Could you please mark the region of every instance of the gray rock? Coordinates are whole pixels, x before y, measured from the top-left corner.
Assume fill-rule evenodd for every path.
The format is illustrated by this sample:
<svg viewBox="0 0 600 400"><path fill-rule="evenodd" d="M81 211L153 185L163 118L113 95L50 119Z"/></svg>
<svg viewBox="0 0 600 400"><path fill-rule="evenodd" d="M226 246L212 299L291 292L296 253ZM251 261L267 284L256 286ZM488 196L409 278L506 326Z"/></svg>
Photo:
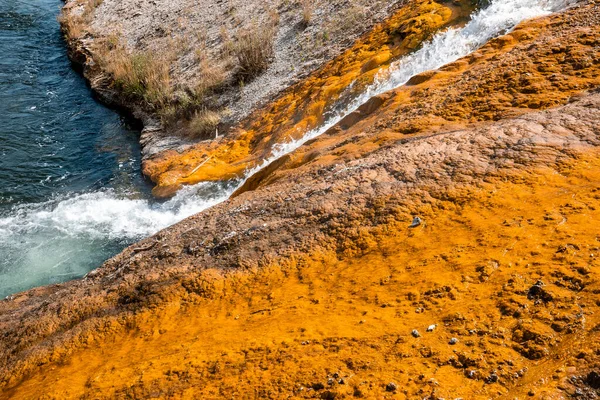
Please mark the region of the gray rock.
<svg viewBox="0 0 600 400"><path fill-rule="evenodd" d="M414 218L411 225L410 224L409 228L415 228L419 226L423 223L423 220L419 217L414 217Z"/></svg>

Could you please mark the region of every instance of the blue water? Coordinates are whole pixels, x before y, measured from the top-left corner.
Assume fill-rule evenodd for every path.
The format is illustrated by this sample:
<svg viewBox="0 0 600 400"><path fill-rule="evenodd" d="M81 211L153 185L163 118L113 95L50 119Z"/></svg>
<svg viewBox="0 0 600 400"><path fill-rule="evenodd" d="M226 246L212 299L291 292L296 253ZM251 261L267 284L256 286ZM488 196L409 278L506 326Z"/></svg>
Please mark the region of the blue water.
<svg viewBox="0 0 600 400"><path fill-rule="evenodd" d="M138 132L117 114L94 100L82 77L72 70L56 17L62 4L60 0L0 0L0 298L37 286L61 282L80 277L95 268L130 244L226 199L232 190L231 184L207 183L185 188L169 201L158 202L151 199L150 188L141 175L138 141Z"/></svg>
<svg viewBox="0 0 600 400"><path fill-rule="evenodd" d="M94 101L82 78L71 69L56 18L61 2L57 0L1 0L0 5L0 132L0 205L3 209L20 202L36 202L46 200L57 193L82 190L114 184L139 184L137 132L129 128L118 115Z"/></svg>
<svg viewBox="0 0 600 400"><path fill-rule="evenodd" d="M94 100L82 77L71 68L56 17L61 5L61 0L0 0L0 297L38 285L62 281L82 275L136 239L135 235L94 235L74 229L70 238L68 226L52 230L52 222L38 213L52 214L64 201L88 194L109 193L116 198L120 195L130 198L148 198L149 189L139 172L138 132L116 113L106 108ZM54 216L63 219L70 216L64 215Z"/></svg>

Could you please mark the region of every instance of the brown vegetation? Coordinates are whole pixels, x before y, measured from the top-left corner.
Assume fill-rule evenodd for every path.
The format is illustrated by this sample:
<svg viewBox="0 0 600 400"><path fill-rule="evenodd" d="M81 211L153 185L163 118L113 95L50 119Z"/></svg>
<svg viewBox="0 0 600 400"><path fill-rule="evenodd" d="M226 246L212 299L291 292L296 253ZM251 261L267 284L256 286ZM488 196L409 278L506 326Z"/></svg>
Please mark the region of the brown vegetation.
<svg viewBox="0 0 600 400"><path fill-rule="evenodd" d="M63 10L59 16L58 19L66 36L70 40L75 40L82 37L88 31L95 9L102 4L103 0L84 0L78 5L77 10Z"/></svg>
<svg viewBox="0 0 600 400"><path fill-rule="evenodd" d="M170 77L170 65L174 58L167 55L156 55L150 52L130 53L121 46L117 46L101 54L98 61L101 65L103 70L110 74L115 86L131 101L143 102L146 106L158 111L166 107L171 101L173 90Z"/></svg>
<svg viewBox="0 0 600 400"><path fill-rule="evenodd" d="M214 111L205 109L197 112L191 120L189 127L190 133L192 137L202 139L215 138L218 134L217 128L220 122L221 118L220 114Z"/></svg>
<svg viewBox="0 0 600 400"><path fill-rule="evenodd" d="M302 23L304 27L308 27L311 21L313 14L315 6L314 4L314 0L300 0L300 4L302 12Z"/></svg>
<svg viewBox="0 0 600 400"><path fill-rule="evenodd" d="M239 74L242 82L250 80L267 69L274 55L273 47L276 33L277 33L277 25L272 23L264 25L253 24L239 32L232 46L233 53L237 60L239 69Z"/></svg>

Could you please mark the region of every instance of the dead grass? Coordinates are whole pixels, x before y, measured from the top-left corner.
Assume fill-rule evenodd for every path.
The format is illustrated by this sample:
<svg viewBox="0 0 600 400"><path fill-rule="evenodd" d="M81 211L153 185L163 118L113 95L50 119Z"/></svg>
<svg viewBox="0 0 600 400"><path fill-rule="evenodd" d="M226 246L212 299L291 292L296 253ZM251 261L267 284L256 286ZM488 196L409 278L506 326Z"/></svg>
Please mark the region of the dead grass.
<svg viewBox="0 0 600 400"><path fill-rule="evenodd" d="M84 0L80 2L79 6L70 8L67 10L63 9L58 18L64 33L70 39L76 39L82 37L88 32L88 28L93 17L94 10L102 4L103 0Z"/></svg>
<svg viewBox="0 0 600 400"><path fill-rule="evenodd" d="M300 4L302 11L302 24L304 27L308 27L312 19L313 14L315 7L315 1L313 0L300 0Z"/></svg>
<svg viewBox="0 0 600 400"><path fill-rule="evenodd" d="M257 23L253 23L247 28L239 31L235 41L231 47L233 54L237 60L239 67L239 75L242 81L246 81L255 77L268 68L274 56L274 43L277 30L277 22L273 20L270 23L261 25Z"/></svg>
<svg viewBox="0 0 600 400"><path fill-rule="evenodd" d="M149 51L133 53L128 51L122 45L115 45L100 46L96 54L102 69L111 75L114 85L127 97L133 100L144 102L146 106L155 110L159 110L167 106L171 101L173 90L171 86L170 65L175 56L174 54L155 55Z"/></svg>
<svg viewBox="0 0 600 400"><path fill-rule="evenodd" d="M196 61L199 71L199 79L193 90L196 97L203 98L211 94L218 90L226 84L228 76L227 70L230 63L229 56L223 55L217 61L209 56L205 43L201 42L204 44L196 50Z"/></svg>
<svg viewBox="0 0 600 400"><path fill-rule="evenodd" d="M145 109L154 113L159 117L164 126L171 126L182 120L190 120L192 136L197 137L211 136L220 120L219 113L210 111L210 97L228 83L227 63L222 60L211 60L203 47L196 49L195 62L199 71L192 87L175 85L171 76L171 66L175 64L181 55L181 48L173 45L168 53L156 54L149 51L135 52L130 51L120 44L117 37L103 39L96 47L94 54L102 70L110 76L113 85L127 100L142 104Z"/></svg>
<svg viewBox="0 0 600 400"><path fill-rule="evenodd" d="M217 135L216 131L221 119L221 115L213 110L204 109L203 110L197 111L191 121L189 126L190 136L200 139L208 139Z"/></svg>

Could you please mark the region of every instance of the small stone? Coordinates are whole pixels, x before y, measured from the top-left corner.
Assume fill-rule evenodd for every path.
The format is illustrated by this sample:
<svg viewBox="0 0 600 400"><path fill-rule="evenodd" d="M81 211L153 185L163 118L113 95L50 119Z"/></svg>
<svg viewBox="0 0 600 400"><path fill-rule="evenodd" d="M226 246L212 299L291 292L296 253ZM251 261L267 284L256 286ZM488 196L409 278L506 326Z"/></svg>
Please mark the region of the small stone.
<svg viewBox="0 0 600 400"><path fill-rule="evenodd" d="M460 341L456 338L451 338L449 342L450 345L454 345L458 343Z"/></svg>
<svg viewBox="0 0 600 400"><path fill-rule="evenodd" d="M397 385L395 383L391 382L386 385L386 391L389 392L393 392L397 390Z"/></svg>
<svg viewBox="0 0 600 400"><path fill-rule="evenodd" d="M413 337L418 338L421 336L421 335L418 330L414 329L413 329L411 333Z"/></svg>
<svg viewBox="0 0 600 400"><path fill-rule="evenodd" d="M535 392L533 390L529 390L528 395L528 396L532 397L535 396Z"/></svg>
<svg viewBox="0 0 600 400"><path fill-rule="evenodd" d="M431 325L429 325L427 329L427 332L432 332L436 329L437 325L433 324Z"/></svg>
<svg viewBox="0 0 600 400"><path fill-rule="evenodd" d="M584 381L588 384L587 385L594 389L600 389L600 374L596 371L591 371L587 376Z"/></svg>
<svg viewBox="0 0 600 400"><path fill-rule="evenodd" d="M410 224L409 228L415 228L421 225L423 221L422 220L420 217L414 217L414 218L411 225Z"/></svg>
<svg viewBox="0 0 600 400"><path fill-rule="evenodd" d="M333 378L329 378L328 381L328 385L331 386L335 384L335 380Z"/></svg>
<svg viewBox="0 0 600 400"><path fill-rule="evenodd" d="M487 383L493 383L498 382L499 378L499 376L495 373L497 372L494 372L488 376L486 380Z"/></svg>
<svg viewBox="0 0 600 400"><path fill-rule="evenodd" d="M527 294L527 298L530 300L540 300L546 303L553 300L553 296L549 292L544 289L545 284L539 279L534 285L530 287Z"/></svg>
<svg viewBox="0 0 600 400"><path fill-rule="evenodd" d="M346 383L344 379L342 378L340 378L338 382L341 386L342 385Z"/></svg>

